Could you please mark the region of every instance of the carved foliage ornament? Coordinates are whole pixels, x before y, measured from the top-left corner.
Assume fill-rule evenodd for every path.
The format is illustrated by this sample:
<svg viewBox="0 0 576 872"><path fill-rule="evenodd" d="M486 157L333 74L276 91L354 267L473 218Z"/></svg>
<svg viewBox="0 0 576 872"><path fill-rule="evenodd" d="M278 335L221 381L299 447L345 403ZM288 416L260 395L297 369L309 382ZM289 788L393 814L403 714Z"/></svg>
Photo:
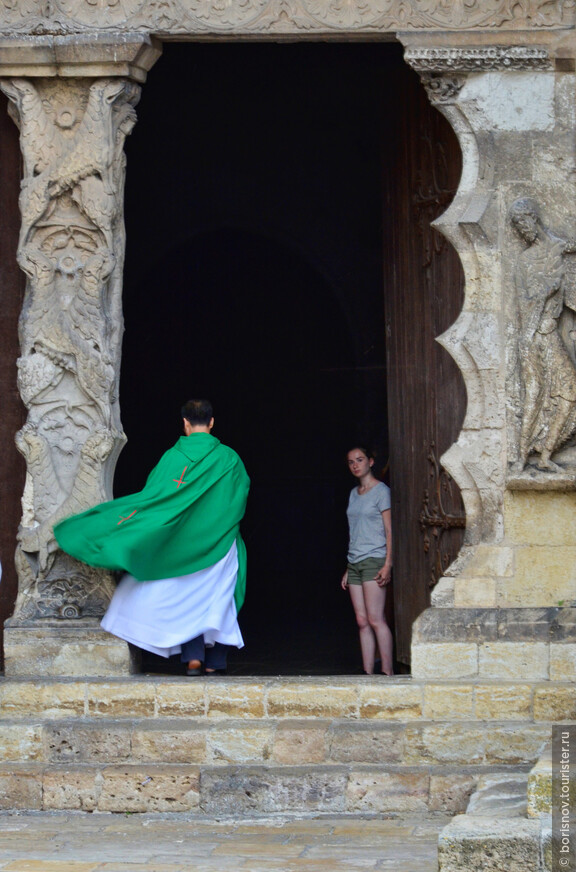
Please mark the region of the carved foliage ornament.
<svg viewBox="0 0 576 872"><path fill-rule="evenodd" d="M43 79L11 79L0 84L11 101L11 113L20 130L24 169L20 200L22 219L17 259L28 279L19 325L21 354L18 364L18 385L29 416L15 440L28 466L17 557L20 585L16 614L25 617L75 617L102 612L113 587L111 574L84 568L58 550L52 531L56 521L108 499L112 463L123 440L117 395L122 323L120 296L124 238L123 223L124 139L134 126L139 87L121 79L73 80Z"/></svg>
<svg viewBox="0 0 576 872"><path fill-rule="evenodd" d="M62 33L85 30L125 29L135 31L151 31L159 35L216 32L245 33L284 33L341 31L380 32L416 29L465 30L476 28L527 29L569 27L576 22L576 0L0 0L0 27L3 32Z"/></svg>
<svg viewBox="0 0 576 872"><path fill-rule="evenodd" d="M428 73L423 73L420 78L426 89L429 98L432 103L448 104L456 100L465 82L465 77L461 76L439 76Z"/></svg>
<svg viewBox="0 0 576 872"><path fill-rule="evenodd" d="M448 72L465 72L499 70L548 70L552 68L548 50L541 47L519 46L488 46L476 47L471 46L464 48L408 48L405 52L405 59L416 72L432 71L437 73Z"/></svg>

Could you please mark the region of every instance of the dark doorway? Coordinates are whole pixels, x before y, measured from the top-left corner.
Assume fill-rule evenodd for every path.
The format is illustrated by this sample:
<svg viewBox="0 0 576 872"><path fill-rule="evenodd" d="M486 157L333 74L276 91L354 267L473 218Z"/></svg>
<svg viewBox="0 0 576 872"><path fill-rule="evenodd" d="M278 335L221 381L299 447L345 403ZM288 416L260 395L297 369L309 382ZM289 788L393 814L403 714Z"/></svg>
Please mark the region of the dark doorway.
<svg viewBox="0 0 576 872"><path fill-rule="evenodd" d="M115 479L115 496L140 488L149 469L180 433L179 404L192 395L209 395L216 408L216 436L239 451L253 479L244 529L249 555L248 595L240 620L247 646L230 660L232 673L354 673L360 666L355 623L347 595L340 588L347 543L345 508L351 485L345 463L345 451L358 440L375 444L383 467L388 456L382 275L382 145L387 128L386 79L389 68L403 63L396 45L168 45L143 90L138 124L127 147L125 317L126 321L121 388L122 417L129 441L120 458ZM146 668L167 668L146 658Z"/></svg>

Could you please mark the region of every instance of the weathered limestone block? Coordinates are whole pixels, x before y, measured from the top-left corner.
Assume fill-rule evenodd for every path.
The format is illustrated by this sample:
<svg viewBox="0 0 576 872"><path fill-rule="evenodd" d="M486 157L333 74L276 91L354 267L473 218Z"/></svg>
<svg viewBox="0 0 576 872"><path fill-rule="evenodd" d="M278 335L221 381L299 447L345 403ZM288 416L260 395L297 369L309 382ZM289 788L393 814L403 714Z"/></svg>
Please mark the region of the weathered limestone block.
<svg viewBox="0 0 576 872"><path fill-rule="evenodd" d="M206 714L206 701L203 682L188 682L184 685L180 682L168 682L160 680L156 686L156 704L158 717L172 717L176 716L191 717L202 716Z"/></svg>
<svg viewBox="0 0 576 872"><path fill-rule="evenodd" d="M550 679L554 681L576 681L576 643L560 643L550 643Z"/></svg>
<svg viewBox="0 0 576 872"><path fill-rule="evenodd" d="M261 717L264 713L264 688L262 684L244 682L236 683L228 681L224 683L217 681L206 684L205 691L207 703L207 715L214 718L234 716L239 717Z"/></svg>
<svg viewBox="0 0 576 872"><path fill-rule="evenodd" d="M202 769L200 786L200 805L207 814L243 814L253 812L272 813L280 811L287 812L346 812L345 793L347 774L343 771L339 771L334 767L328 771L305 768L285 768L271 770L253 767L219 767Z"/></svg>
<svg viewBox="0 0 576 872"><path fill-rule="evenodd" d="M427 720L469 720L473 718L475 705L474 698L475 690L472 684L459 685L442 683L437 684L427 683L424 688L424 698L423 717Z"/></svg>
<svg viewBox="0 0 576 872"><path fill-rule="evenodd" d="M347 810L351 812L372 813L402 813L425 812L428 808L430 785L430 778L428 774L404 770L400 773L382 772L351 772L346 792Z"/></svg>
<svg viewBox="0 0 576 872"><path fill-rule="evenodd" d="M390 684L379 682L360 686L360 717L367 718L394 720L406 720L417 719L422 716L422 687L411 686L408 681L404 683Z"/></svg>
<svg viewBox="0 0 576 872"><path fill-rule="evenodd" d="M455 588L455 579L450 577L443 576L438 581L431 593L431 605L438 608L454 606Z"/></svg>
<svg viewBox="0 0 576 872"><path fill-rule="evenodd" d="M499 726L491 726L490 730L486 731L485 752L485 758L488 763L523 764L535 762L549 740L549 730L545 725L535 724L524 724L519 730L517 724L510 724Z"/></svg>
<svg viewBox="0 0 576 872"><path fill-rule="evenodd" d="M544 725L519 721L503 724L496 722L491 724L489 730L479 721L464 722L464 720L452 723L420 724L406 727L404 762L410 765L426 763L433 764L459 764L472 766L487 763L531 763L535 761L549 737Z"/></svg>
<svg viewBox="0 0 576 872"><path fill-rule="evenodd" d="M105 717L109 718L128 717L150 717L155 715L155 687L144 680L136 680L132 683L99 683L94 686L88 685L86 695L88 714L93 717Z"/></svg>
<svg viewBox="0 0 576 872"><path fill-rule="evenodd" d="M421 643L413 640L412 647L412 674L419 679L427 679L473 678L478 675L478 645L473 642L432 642Z"/></svg>
<svg viewBox="0 0 576 872"><path fill-rule="evenodd" d="M300 765L323 762L327 756L327 744L328 740L326 724L319 720L312 723L307 719L306 721L294 721L280 722L276 728L271 757L275 762L290 765Z"/></svg>
<svg viewBox="0 0 576 872"><path fill-rule="evenodd" d="M573 546L576 539L576 493L524 491L509 491L506 496L504 504L504 511L506 538L511 545L540 546Z"/></svg>
<svg viewBox="0 0 576 872"><path fill-rule="evenodd" d="M135 764L131 766L106 767L101 774L102 784L97 806L99 811L120 812L182 812L197 809L199 802L199 768L191 765L165 764Z"/></svg>
<svg viewBox="0 0 576 872"><path fill-rule="evenodd" d="M548 723L576 720L576 686L572 683L567 685L535 687L534 696L534 720Z"/></svg>
<svg viewBox="0 0 576 872"><path fill-rule="evenodd" d="M4 717L12 718L40 717L44 719L61 719L69 717L81 717L86 713L85 690L85 684L78 682L62 683L54 684L50 682L2 681L0 685L0 706Z"/></svg>
<svg viewBox="0 0 576 872"><path fill-rule="evenodd" d="M207 731L203 725L183 719L176 725L171 721L146 718L131 730L131 759L135 762L156 762L201 764L207 762L209 758L207 744Z"/></svg>
<svg viewBox="0 0 576 872"><path fill-rule="evenodd" d="M458 814L465 811L471 794L477 784L477 777L473 774L459 774L452 773L445 775L430 775L430 794L428 806L429 811L453 814Z"/></svg>
<svg viewBox="0 0 576 872"><path fill-rule="evenodd" d="M538 822L518 819L512 824L509 820L499 821L493 818L468 815L459 815L441 833L439 837L439 867L442 872L498 872L506 868L507 872L526 872L537 867L540 845L540 826Z"/></svg>
<svg viewBox="0 0 576 872"><path fill-rule="evenodd" d="M532 713L532 687L528 685L518 685L507 683L508 684L489 685L479 684L475 689L475 716L482 720L501 720L505 719L518 720L530 720Z"/></svg>
<svg viewBox="0 0 576 872"><path fill-rule="evenodd" d="M45 770L42 781L42 809L47 810L69 810L94 811L97 807L98 800L102 787L102 776L99 770L94 768L79 769L65 766L52 766Z"/></svg>
<svg viewBox="0 0 576 872"><path fill-rule="evenodd" d="M274 739L274 730L272 726L266 723L252 723L252 724L228 722L225 726L210 730L207 736L207 752L209 762L213 764L225 764L262 763L271 758ZM298 761L293 760L293 765Z"/></svg>
<svg viewBox="0 0 576 872"><path fill-rule="evenodd" d="M39 725L22 724L17 722L8 722L4 720L0 725L0 761L40 760L43 758L42 738L42 731Z"/></svg>
<svg viewBox="0 0 576 872"><path fill-rule="evenodd" d="M305 685L297 686L284 684L270 687L267 697L267 712L270 717L350 717L356 715L358 707L356 689L351 686L332 686L328 689Z"/></svg>
<svg viewBox="0 0 576 872"><path fill-rule="evenodd" d="M337 725L329 734L329 758L335 762L342 763L401 763L403 758L405 729L403 725L397 724L390 724L373 726L370 722L347 725Z"/></svg>
<svg viewBox="0 0 576 872"><path fill-rule="evenodd" d="M485 757L485 728L477 722L468 723L464 722L458 722L454 724L413 725L406 728L404 763L411 765L429 763L438 763L472 765L477 765L483 762Z"/></svg>
<svg viewBox="0 0 576 872"><path fill-rule="evenodd" d="M478 781L477 788L471 799L467 809L467 814L486 817L491 816L498 818L511 818L525 816L526 809L527 777L526 773L519 773L511 771L507 773L499 773L481 776Z"/></svg>
<svg viewBox="0 0 576 872"><path fill-rule="evenodd" d="M479 678L493 678L500 677L512 680L520 680L528 675L534 679L549 678L549 645L545 642L509 642L500 640L496 642L487 642L479 646Z"/></svg>
<svg viewBox="0 0 576 872"><path fill-rule="evenodd" d="M543 753L535 765L530 772L528 777L527 796L527 815L531 818L538 818L541 814L546 813L551 814L552 810L552 756L551 749L549 746Z"/></svg>
<svg viewBox="0 0 576 872"><path fill-rule="evenodd" d="M534 545L518 547L516 557L516 571L513 579L499 580L497 595L497 604L501 607L573 606L576 602L576 546L551 547Z"/></svg>
<svg viewBox="0 0 576 872"><path fill-rule="evenodd" d="M493 577L465 577L454 579L454 596L453 605L457 608L492 608L496 606L498 580Z"/></svg>
<svg viewBox="0 0 576 872"><path fill-rule="evenodd" d="M133 653L126 643L102 630L94 619L63 621L45 619L40 623L32 621L20 622L8 621L5 628L4 641L6 668L10 676L90 676L99 677L130 674L138 669L139 656Z"/></svg>
<svg viewBox="0 0 576 872"><path fill-rule="evenodd" d="M92 763L101 762L117 763L129 760L131 753L131 743L130 728L120 723L86 723L74 721L47 723L43 730L43 738L44 758L47 762L55 764L66 764L80 762Z"/></svg>
<svg viewBox="0 0 576 872"><path fill-rule="evenodd" d="M21 763L0 764L0 810L7 810L21 809L26 810L39 810L43 808L43 796L42 773L41 769Z"/></svg>

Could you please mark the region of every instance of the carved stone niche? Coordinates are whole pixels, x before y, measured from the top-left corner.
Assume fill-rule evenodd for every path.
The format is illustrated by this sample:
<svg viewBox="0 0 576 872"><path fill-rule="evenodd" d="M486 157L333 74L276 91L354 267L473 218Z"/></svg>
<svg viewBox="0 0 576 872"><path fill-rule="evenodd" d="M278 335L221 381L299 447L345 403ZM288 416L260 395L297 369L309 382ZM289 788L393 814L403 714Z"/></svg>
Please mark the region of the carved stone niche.
<svg viewBox="0 0 576 872"><path fill-rule="evenodd" d="M123 216L125 161L123 146L136 121L135 106L139 98L140 86L124 76L15 78L1 78L0 87L10 100L10 113L19 128L23 162L20 208L22 219L17 258L28 279L19 324L18 388L28 412L26 424L16 436L16 445L26 460L27 472L16 557L19 587L15 613L6 626L6 672L21 675L22 669L50 675L54 664L39 662L33 652L57 634L52 644L60 650L57 674L106 674L131 668L127 645L101 632L97 621L108 605L115 584L112 573L83 565L59 550L52 530L57 521L111 498L114 465L125 440L120 419L118 392L123 325L121 299L125 238ZM94 652L103 655L92 664L79 660L73 628L81 629L84 647L89 634ZM121 69L125 69L126 45L121 46ZM145 38L137 38L134 48L139 51ZM110 73L109 51L103 68ZM69 629L58 636L58 625Z"/></svg>

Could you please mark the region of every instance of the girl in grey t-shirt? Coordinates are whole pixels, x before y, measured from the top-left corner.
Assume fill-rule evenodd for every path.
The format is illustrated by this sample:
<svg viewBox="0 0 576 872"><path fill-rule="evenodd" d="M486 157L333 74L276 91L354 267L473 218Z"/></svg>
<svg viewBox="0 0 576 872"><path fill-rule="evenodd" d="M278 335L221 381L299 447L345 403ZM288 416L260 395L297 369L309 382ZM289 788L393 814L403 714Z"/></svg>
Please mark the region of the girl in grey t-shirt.
<svg viewBox="0 0 576 872"><path fill-rule="evenodd" d="M355 447L348 452L348 467L359 484L351 491L347 513L350 533L347 569L342 579L341 586L349 591L358 624L364 673L373 674L377 650L380 655L383 674L393 675L393 639L384 614L386 587L391 580L392 556L391 506L389 488L375 477L372 471L374 458L366 448Z"/></svg>

